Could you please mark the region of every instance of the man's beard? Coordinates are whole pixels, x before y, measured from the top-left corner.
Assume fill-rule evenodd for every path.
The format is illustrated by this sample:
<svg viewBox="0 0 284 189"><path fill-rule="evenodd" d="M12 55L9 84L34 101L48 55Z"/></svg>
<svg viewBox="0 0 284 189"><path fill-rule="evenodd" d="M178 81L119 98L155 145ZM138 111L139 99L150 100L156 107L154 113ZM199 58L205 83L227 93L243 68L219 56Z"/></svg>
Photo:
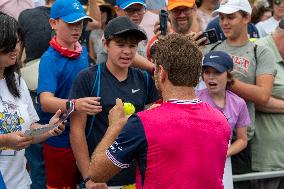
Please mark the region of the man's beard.
<svg viewBox="0 0 284 189"><path fill-rule="evenodd" d="M191 21L189 17L186 21L187 21L187 24L183 26L181 26L179 25L177 20L175 19L172 20L172 22L173 28L175 32L181 34L185 34L189 33L191 25L192 25L192 19Z"/></svg>

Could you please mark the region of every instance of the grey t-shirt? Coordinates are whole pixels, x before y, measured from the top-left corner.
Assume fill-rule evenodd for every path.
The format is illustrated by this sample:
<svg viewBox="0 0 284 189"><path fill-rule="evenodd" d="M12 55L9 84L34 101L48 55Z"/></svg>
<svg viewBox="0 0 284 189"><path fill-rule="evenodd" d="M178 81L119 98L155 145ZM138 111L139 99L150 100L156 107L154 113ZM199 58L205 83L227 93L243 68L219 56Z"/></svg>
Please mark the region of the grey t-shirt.
<svg viewBox="0 0 284 189"><path fill-rule="evenodd" d="M214 50L223 51L231 55L233 59L234 65L234 77L241 81L246 83L256 85L256 77L263 74L274 75L276 74L276 69L274 64L275 58L271 50L264 46L257 45L256 50L256 60L255 57L254 48L255 44L253 42L249 42L244 45L240 46L230 46L226 40L214 48ZM249 140L253 137L255 128L255 107L253 102L246 101L249 112L251 123L248 128L248 138ZM208 53L216 44L208 45L204 50L204 54Z"/></svg>

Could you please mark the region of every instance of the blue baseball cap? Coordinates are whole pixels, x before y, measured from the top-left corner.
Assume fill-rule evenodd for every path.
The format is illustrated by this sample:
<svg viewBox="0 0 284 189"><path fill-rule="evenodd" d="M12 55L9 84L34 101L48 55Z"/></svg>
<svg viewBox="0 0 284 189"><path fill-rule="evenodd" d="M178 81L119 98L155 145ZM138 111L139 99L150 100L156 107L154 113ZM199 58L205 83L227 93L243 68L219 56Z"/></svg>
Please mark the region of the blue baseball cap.
<svg viewBox="0 0 284 189"><path fill-rule="evenodd" d="M116 5L120 7L121 9L125 9L130 6L137 3L138 4L140 4L144 6L145 7L146 7L145 0L116 0Z"/></svg>
<svg viewBox="0 0 284 189"><path fill-rule="evenodd" d="M75 0L56 0L52 6L51 9L50 14L50 18L55 19L62 19L64 22L69 23L74 23L82 20L85 19L89 21L93 21L93 19L91 17L87 16L82 6L79 1Z"/></svg>
<svg viewBox="0 0 284 189"><path fill-rule="evenodd" d="M202 67L211 67L215 69L219 72L221 73L232 70L233 68L233 61L230 55L222 51L212 51L210 52L204 56L203 61Z"/></svg>

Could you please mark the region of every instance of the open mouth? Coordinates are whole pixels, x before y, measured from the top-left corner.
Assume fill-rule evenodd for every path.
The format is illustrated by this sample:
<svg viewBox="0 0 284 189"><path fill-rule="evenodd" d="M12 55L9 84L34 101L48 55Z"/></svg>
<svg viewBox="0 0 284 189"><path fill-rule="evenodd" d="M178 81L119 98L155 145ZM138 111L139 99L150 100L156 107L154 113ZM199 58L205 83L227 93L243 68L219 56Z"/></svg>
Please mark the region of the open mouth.
<svg viewBox="0 0 284 189"><path fill-rule="evenodd" d="M131 58L124 57L119 59L124 63L129 63L131 59Z"/></svg>
<svg viewBox="0 0 284 189"><path fill-rule="evenodd" d="M78 34L72 34L72 37L80 37L80 35Z"/></svg>
<svg viewBox="0 0 284 189"><path fill-rule="evenodd" d="M210 82L207 84L211 87L216 87L217 85L218 84L214 82Z"/></svg>

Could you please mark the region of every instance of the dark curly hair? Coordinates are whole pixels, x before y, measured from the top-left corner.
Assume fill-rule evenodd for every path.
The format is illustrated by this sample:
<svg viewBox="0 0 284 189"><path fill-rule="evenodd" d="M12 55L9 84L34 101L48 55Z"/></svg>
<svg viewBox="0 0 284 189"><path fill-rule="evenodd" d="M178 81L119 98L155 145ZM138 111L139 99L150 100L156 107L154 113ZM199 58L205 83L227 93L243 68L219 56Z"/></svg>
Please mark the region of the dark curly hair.
<svg viewBox="0 0 284 189"><path fill-rule="evenodd" d="M198 83L201 71L201 63L203 55L197 44L188 36L183 35L179 34L172 34L167 36L164 38L159 40L156 45L156 51L154 55L154 61L158 67L160 64L168 73L169 80L174 86L178 86L195 87Z"/></svg>
<svg viewBox="0 0 284 189"><path fill-rule="evenodd" d="M20 28L16 20L12 17L4 13L0 12L0 54L6 54L13 51L15 48L18 41L19 40L21 41L22 37L21 33ZM18 84L20 84L20 66L18 62L17 60L15 64L5 68L4 72L4 76L6 81L9 92L15 97L20 97L20 93L19 88L17 84L17 79L15 73L19 74L18 81L19 79Z"/></svg>

